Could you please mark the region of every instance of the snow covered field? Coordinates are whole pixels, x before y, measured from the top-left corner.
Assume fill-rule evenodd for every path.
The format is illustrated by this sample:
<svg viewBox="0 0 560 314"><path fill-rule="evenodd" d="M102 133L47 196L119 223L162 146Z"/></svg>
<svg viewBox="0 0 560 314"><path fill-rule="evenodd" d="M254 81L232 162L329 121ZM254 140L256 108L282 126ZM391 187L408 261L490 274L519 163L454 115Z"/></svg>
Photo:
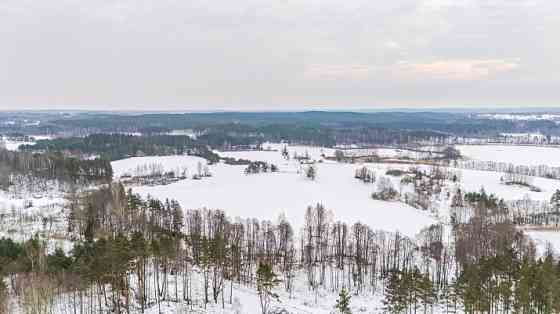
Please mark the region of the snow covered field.
<svg viewBox="0 0 560 314"><path fill-rule="evenodd" d="M281 154L284 144L266 143L263 151L238 151L218 152L221 156L239 159L259 160L273 163L279 167L279 172L248 175L243 174L245 166L238 165L234 166L221 163L210 166L211 177L200 180L185 180L162 186L135 186L134 191L144 196L150 195L159 198L176 198L185 209L207 208L224 210L231 217L253 218L275 220L283 213L297 228L303 225L305 211L307 207L320 203L333 212L334 218L350 223L361 221L376 229L391 231L398 231L412 237L423 228L437 221L429 214L399 202L389 202L373 200L370 196L374 189L375 184L364 184L353 177L354 171L363 165L357 164L347 164L324 160L322 156L333 156L334 150L329 148L302 146L286 146L290 156L289 160L284 159ZM482 188L506 200L517 200L528 198L535 200L549 200L556 189L560 189L560 181L543 178L532 178L532 184L542 189L542 192L532 192L527 187L506 185L499 181L503 174L496 172L459 169L454 169L462 176L459 184L448 183L448 191L459 187L465 192L478 191ZM133 170L137 167L146 164L161 163L167 171L185 167L194 172L199 162L205 162L202 158L190 156L138 157L112 162L116 178ZM304 177L302 173L305 166L294 160L292 156L306 156L317 162L317 179L312 181ZM408 169L411 165L385 164L366 164L369 168L373 169L382 176L388 168ZM390 177L398 190L400 177ZM447 213L446 208L440 208L440 213ZM491 148L494 146L482 146L482 148Z"/></svg>
<svg viewBox="0 0 560 314"><path fill-rule="evenodd" d="M560 115L556 114L524 114L521 113L517 114L479 114L478 116L482 118L492 119L497 120L514 120L527 121L546 120L555 121L559 119Z"/></svg>
<svg viewBox="0 0 560 314"><path fill-rule="evenodd" d="M263 150L259 151L229 151L223 152L217 151L218 154L223 157L227 157L239 159L246 159L256 161L263 161L274 164L282 168L288 168L293 170L293 166L299 164L293 160L295 156L300 157L308 156L312 160L323 160L322 156L334 156L335 149L315 146L288 145L279 143L264 143L262 146ZM281 153L284 148L286 148L289 154L290 160L286 160L283 158Z"/></svg>
<svg viewBox="0 0 560 314"><path fill-rule="evenodd" d="M199 163L206 165L206 160L202 158L193 156L150 156L148 157L134 157L112 162L113 174L114 178L118 178L126 174L131 174L138 169L138 168L155 164L161 164L165 171L173 171L178 169L181 170L186 169L188 173L192 174L196 172Z"/></svg>
<svg viewBox="0 0 560 314"><path fill-rule="evenodd" d="M472 192L473 191L479 191L483 186L486 192L496 194L497 196L506 200L519 200L524 198L527 196L533 200L550 200L550 198L556 189L560 189L560 181L556 180L537 177L531 177L532 184L538 187L543 191L539 192L532 192L528 187L512 185L506 185L500 182L500 178L505 174L497 172L473 170L457 169L462 175L461 185L464 191Z"/></svg>
<svg viewBox="0 0 560 314"><path fill-rule="evenodd" d="M457 145L456 148L459 149L463 156L473 159L487 161L493 161L511 163L515 165L545 165L558 167L560 164L560 148L553 147L498 145Z"/></svg>
<svg viewBox="0 0 560 314"><path fill-rule="evenodd" d="M159 198L176 198L185 209L196 209L201 208L222 209L231 217L253 218L275 220L283 213L295 227L302 227L306 208L321 203L328 209L333 211L334 219L339 219L349 223L360 221L376 229L391 231L398 231L412 237L423 228L436 221L427 214L400 202L377 201L370 198L374 185L362 183L353 177L357 165L319 162L316 181L311 181L298 172L300 165L295 162L285 162L279 165L280 171L276 173L266 173L250 175L243 174L245 166L232 166L221 163L210 167L212 177L201 180L185 180L163 186L142 186L134 188L134 192ZM275 156L280 156L280 152L244 152L238 152L227 155L238 158L246 158L258 156L257 160L280 161ZM138 159L130 162L137 163Z"/></svg>
<svg viewBox="0 0 560 314"><path fill-rule="evenodd" d="M21 145L31 145L35 144L35 142L31 142L19 141L6 140L5 142L4 140L4 146L7 150L12 151L17 151Z"/></svg>
<svg viewBox="0 0 560 314"><path fill-rule="evenodd" d="M37 234L45 237L47 233L51 235L61 235L66 229L66 222L64 210L64 203L65 201L61 195L45 196L35 198L30 195L24 198L17 198L10 194L4 192L0 192L0 237L8 237L18 241L23 241L32 237ZM57 246L63 246L65 250L69 250L68 241L58 237L49 243L49 250L53 250Z"/></svg>
<svg viewBox="0 0 560 314"><path fill-rule="evenodd" d="M8 150L13 151L19 150L19 146L26 145L33 145L37 142L31 141L20 141L10 140L6 138L2 137L0 137L0 142L3 142L4 147ZM32 136L36 141L39 140L49 139L53 137L43 135L39 135L37 136Z"/></svg>
<svg viewBox="0 0 560 314"><path fill-rule="evenodd" d="M478 191L482 188L506 200L520 200L528 197L533 200L548 201L556 189L560 189L560 181L543 178L532 178L532 184L540 188L542 192L533 192L527 187L508 185L503 184L500 179L504 174L496 172L460 169L455 169L462 177L458 184L449 183L449 188L458 187L465 192ZM537 164L560 165L560 149L554 148L522 146L465 145L459 147L464 154L474 159L502 161L526 165ZM401 211L391 210L389 215L371 217L367 223L372 223L376 227L388 230L400 230L411 235L428 222L419 219L416 225L413 223L421 213L415 208L409 216L406 212L409 208L402 204L381 202L380 206L388 209L392 206L402 206ZM335 195L348 195L355 192L355 188L350 188L355 182L350 178L348 173L360 165L322 164L319 169L319 177L316 184L325 185L323 191L331 188ZM343 219L352 218L361 213L365 220L369 214L368 209L374 201L370 199L361 199L356 195L358 201L348 207L345 196L343 201L325 192L322 197L327 207L331 204L345 208L342 214L337 210L338 217ZM543 254L549 243L556 252L560 252L560 232L550 231L530 231L529 235L535 242L539 254ZM282 165L281 157L272 152L235 152L235 157L242 157L251 159L277 161ZM377 169L379 174L388 168L408 169L409 165L367 164L369 168ZM448 203L442 202L439 211L441 217L445 222ZM291 189L299 190L293 185L288 185L287 191L298 197L304 197ZM339 185L331 183L323 184L322 180L338 180ZM359 193L367 194L368 186L358 184L364 191ZM293 219L302 219L302 215ZM302 181L301 183L315 183ZM419 168L428 168L423 165ZM399 221L399 217L404 217Z"/></svg>
<svg viewBox="0 0 560 314"><path fill-rule="evenodd" d="M492 193L505 200L520 200L527 197L533 200L538 200L549 201L553 193L560 188L560 181L556 180L539 177L530 177L532 185L540 188L542 192L537 192L531 191L528 187L513 185L507 185L502 183L500 179L504 174L499 172L475 170L468 169L450 168L460 176L460 182L456 183L448 182L447 185L451 188L461 188L463 192L478 192L483 187L487 193ZM406 170L412 165L400 164L393 164L383 163L381 164L365 164L370 168L379 170L378 173L383 173L388 168ZM429 171L430 167L425 165L417 165L419 169ZM360 165L354 165L357 169Z"/></svg>
<svg viewBox="0 0 560 314"><path fill-rule="evenodd" d="M408 159L416 160L425 159L437 156L437 153L432 153L425 151L416 151L405 149L385 148L365 149L347 149L343 150L345 156L352 156L356 157L377 155L382 158Z"/></svg>

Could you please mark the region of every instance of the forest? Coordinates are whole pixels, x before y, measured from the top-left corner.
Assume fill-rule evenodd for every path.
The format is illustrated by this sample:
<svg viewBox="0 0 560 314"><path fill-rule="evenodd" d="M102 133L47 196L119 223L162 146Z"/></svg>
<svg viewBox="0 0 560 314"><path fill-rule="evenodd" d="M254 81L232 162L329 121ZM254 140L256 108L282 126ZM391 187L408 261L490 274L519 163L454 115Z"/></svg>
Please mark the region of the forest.
<svg viewBox="0 0 560 314"><path fill-rule="evenodd" d="M447 314L461 310L470 313L554 313L560 311L560 262L550 253L537 259L533 245L504 212L503 202L485 193L467 193L452 204L456 210L471 209L471 215L464 220L454 219L451 232L453 241L446 236L444 226L437 224L425 228L418 242L397 233L375 231L360 222L349 224L335 220L332 212L320 204L310 205L305 211L305 223L301 230L294 230L289 221L281 217L276 221L260 221L249 217L232 219L221 210L201 209L183 210L177 201L141 197L117 182L106 187L69 197L68 232L76 239L69 254L59 249L48 253L45 241L33 237L21 244L5 238L0 240L0 274L7 277L9 285L0 286L0 304L7 314L6 294L8 289L21 298L27 313L88 313L106 311L119 313L142 312L167 302L186 303L191 309L213 304L220 306L234 303L234 284L254 289L261 299L261 313L269 313L278 288L290 294L296 276L303 276L309 290L317 294L322 289L340 293L342 302L337 304L341 314L351 301L351 296L379 292L383 294L384 311L388 313L418 312L429 313L436 307L445 307ZM200 282L203 294L198 296L192 291Z"/></svg>
<svg viewBox="0 0 560 314"><path fill-rule="evenodd" d="M206 146L199 143L187 136L156 135L150 136L138 136L122 134L93 134L83 137L73 137L44 140L39 141L33 145L24 145L19 148L25 151L32 151L47 152L51 151L62 152L68 152L76 156L91 155L97 156L101 159L112 161L134 156L180 155L184 154L188 154L205 158L212 162L217 162L220 158Z"/></svg>
<svg viewBox="0 0 560 314"><path fill-rule="evenodd" d="M330 113L311 112L303 114L263 114L123 115L103 114L50 117L70 134L23 145L14 151L0 149L0 189L27 197L21 208L9 202L0 219L12 219L22 225L32 222L47 226L57 219L40 216L45 207L34 206L30 196L42 200L52 186L61 186L63 206L50 203L51 208L64 207L57 215L65 229L51 233L34 227L22 238L0 237L0 314L13 312L15 298L20 313L164 313L172 304L186 312L225 309L244 314L242 296L249 292L258 297L258 313L288 313L291 298L303 291L313 299L304 305L312 307L322 303L332 303L332 313L366 312L365 308L353 305L368 296L381 299L372 310L382 313L560 313L560 261L551 248L540 253L528 234L532 230L556 230L560 221L560 188L550 197L533 200L527 196L506 200L483 189L467 190L460 185L464 179L462 171L485 171L496 175L496 185L540 194L552 187L536 185L533 178L552 180L560 178L560 168L546 165L524 165L464 158L450 143L466 140L450 133L485 135L495 134L493 128L532 128L507 120L487 128L482 120L459 122L465 116L439 113L423 121L412 122L411 114L378 114L385 122L378 123L376 114L340 114L332 122ZM359 220L336 219L338 213L319 201L302 206L299 219L282 215L269 220L228 215L228 208L182 207L178 200L136 193L131 189L178 184L219 188L213 170L239 174L231 183L250 182L251 198L260 198L254 183L278 180L295 184L318 196L327 171L342 169L347 177L336 178L368 188L367 201L380 205L366 215L383 215L394 205L438 218L413 237L396 231L379 230ZM208 163L166 165L158 162L136 164L114 180L111 162L131 157L178 155L203 157ZM368 160L346 155L353 145L415 152L429 156L421 159L371 156ZM8 139L34 140L24 133L13 134ZM171 130L188 130L188 135L171 135ZM279 143L276 149L263 147L265 142ZM304 144L306 151L287 150ZM338 295L338 300L325 300L325 295ZM190 190L178 190L189 197L195 197ZM442 207L449 221L438 216ZM410 123L408 128L395 127L404 122Z"/></svg>
<svg viewBox="0 0 560 314"><path fill-rule="evenodd" d="M112 167L108 161L99 159L93 160L85 160L69 157L65 157L61 152L54 152L39 154L27 152L17 152L0 149L0 189L4 190L23 181L32 181L35 185L39 182L57 181L61 183L85 185L111 182L112 178Z"/></svg>
<svg viewBox="0 0 560 314"><path fill-rule="evenodd" d="M0 117L13 120L13 124L0 126L0 133L17 133L25 135L44 134L66 137L83 137L93 134L102 133L106 134L115 133L127 134L136 133L151 136L168 134L174 130L193 130L202 135L201 143L215 147L223 145L247 145L267 141L285 141L327 146L339 144L381 144L410 143L419 139L460 137L507 140L501 137L502 133L540 132L552 136L560 135L554 122L546 120L524 121L487 119L467 112L424 111L380 112L350 112L305 111L301 112L231 112L174 114L170 113L125 113L71 112L58 114L46 113L2 113ZM110 158L120 158L117 156L131 152L118 153L114 152ZM29 120L41 123L30 124Z"/></svg>

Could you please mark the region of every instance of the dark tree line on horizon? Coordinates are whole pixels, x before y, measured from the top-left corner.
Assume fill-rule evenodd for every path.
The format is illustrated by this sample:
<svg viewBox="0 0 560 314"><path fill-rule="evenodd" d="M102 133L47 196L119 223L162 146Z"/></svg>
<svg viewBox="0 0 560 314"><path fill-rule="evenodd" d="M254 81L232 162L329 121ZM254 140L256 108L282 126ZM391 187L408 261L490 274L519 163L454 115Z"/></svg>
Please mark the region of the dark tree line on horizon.
<svg viewBox="0 0 560 314"><path fill-rule="evenodd" d="M187 136L158 135L148 136L139 136L123 134L93 134L83 137L77 137L61 138L46 140L41 140L33 145L23 145L19 149L27 151L52 152L67 152L74 155L81 156L95 155L99 158L111 161L137 156L179 155L188 154L205 158L210 162L217 162L220 158L206 146L199 143Z"/></svg>

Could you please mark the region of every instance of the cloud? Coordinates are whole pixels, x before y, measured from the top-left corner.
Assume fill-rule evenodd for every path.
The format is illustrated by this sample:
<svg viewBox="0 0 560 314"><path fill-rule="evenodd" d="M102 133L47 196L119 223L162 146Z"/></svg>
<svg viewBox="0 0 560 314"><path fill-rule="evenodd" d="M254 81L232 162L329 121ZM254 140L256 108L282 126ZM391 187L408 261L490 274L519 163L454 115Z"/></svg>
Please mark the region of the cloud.
<svg viewBox="0 0 560 314"><path fill-rule="evenodd" d="M423 63L400 62L396 67L397 75L410 78L424 78L435 79L458 80L480 80L490 78L502 73L514 71L520 66L518 62L499 59L459 59L457 60L439 60Z"/></svg>
<svg viewBox="0 0 560 314"><path fill-rule="evenodd" d="M497 59L454 59L452 60L438 60L429 62L419 63L400 61L393 65L385 66L378 66L363 64L319 64L309 65L305 67L304 78L308 80L367 80L376 77L393 77L399 79L427 79L468 81L473 80L482 80L492 78L498 75L518 69L520 65L518 61L513 61Z"/></svg>
<svg viewBox="0 0 560 314"><path fill-rule="evenodd" d="M385 42L384 46L389 49L399 49L400 47L400 46L397 42L393 41L388 41L386 42Z"/></svg>
<svg viewBox="0 0 560 314"><path fill-rule="evenodd" d="M364 80L369 78L371 73L374 69L374 67L368 65L354 64L315 64L306 66L303 75L305 79L310 80Z"/></svg>
<svg viewBox="0 0 560 314"><path fill-rule="evenodd" d="M357 0L339 1L263 0L217 1L191 0L111 0L89 1L63 0L0 0L0 110L7 107L20 108L23 103L33 109L43 102L48 109L51 104L73 108L96 108L118 104L122 108L165 108L168 103L209 109L256 104L269 109L285 103L312 104L328 100L333 104L397 104L410 105L444 100L449 105L469 103L520 103L559 104L557 88L560 84L560 41L556 40L560 34L560 1L540 0L403 0L383 1ZM443 99L442 91L450 94Z"/></svg>

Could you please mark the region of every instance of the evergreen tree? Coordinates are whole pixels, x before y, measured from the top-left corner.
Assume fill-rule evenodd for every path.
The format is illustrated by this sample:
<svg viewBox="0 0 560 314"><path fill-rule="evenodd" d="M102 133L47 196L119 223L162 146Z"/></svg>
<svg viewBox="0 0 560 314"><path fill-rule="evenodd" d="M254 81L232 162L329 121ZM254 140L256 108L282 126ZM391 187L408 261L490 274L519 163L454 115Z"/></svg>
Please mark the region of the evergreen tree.
<svg viewBox="0 0 560 314"><path fill-rule="evenodd" d="M337 309L338 313L345 314L350 314L352 313L349 306L351 297L345 288L344 288L340 291L339 295L339 299L337 299L337 304L336 302L335 308Z"/></svg>
<svg viewBox="0 0 560 314"><path fill-rule="evenodd" d="M396 270L392 270L389 275L388 283L385 290L385 294L383 302L385 306L384 310L389 313L399 314L403 312L407 309L408 305L407 297L407 289L405 286L404 277L402 272Z"/></svg>
<svg viewBox="0 0 560 314"><path fill-rule="evenodd" d="M284 146L282 150L282 156L287 160L291 159L290 158L289 153L287 147L288 146Z"/></svg>
<svg viewBox="0 0 560 314"><path fill-rule="evenodd" d="M273 290L280 282L276 275L273 271L271 265L260 262L257 271L257 291L259 296L262 314L269 314L270 304L273 300L279 301L279 297Z"/></svg>
<svg viewBox="0 0 560 314"><path fill-rule="evenodd" d="M305 176L311 180L315 180L316 178L317 173L316 168L314 165L309 165L305 170Z"/></svg>

